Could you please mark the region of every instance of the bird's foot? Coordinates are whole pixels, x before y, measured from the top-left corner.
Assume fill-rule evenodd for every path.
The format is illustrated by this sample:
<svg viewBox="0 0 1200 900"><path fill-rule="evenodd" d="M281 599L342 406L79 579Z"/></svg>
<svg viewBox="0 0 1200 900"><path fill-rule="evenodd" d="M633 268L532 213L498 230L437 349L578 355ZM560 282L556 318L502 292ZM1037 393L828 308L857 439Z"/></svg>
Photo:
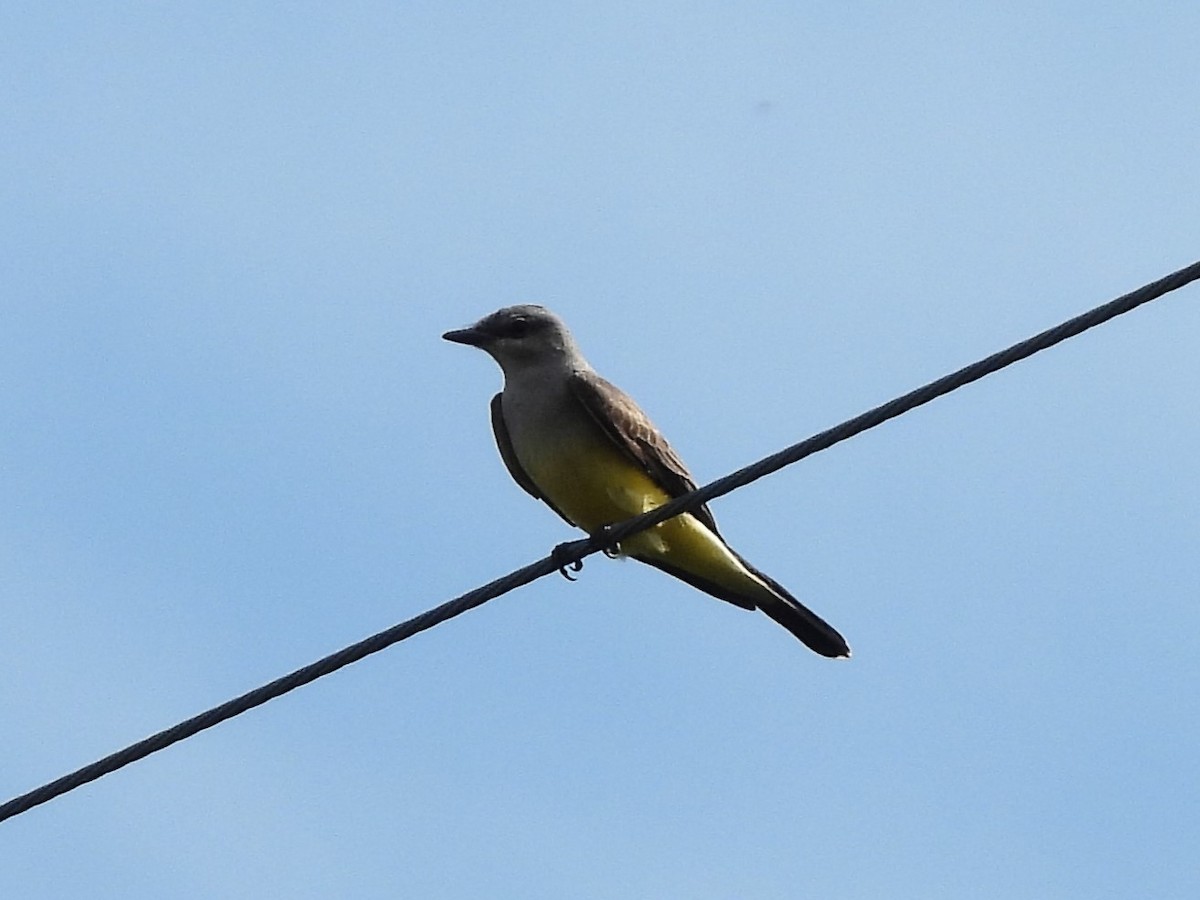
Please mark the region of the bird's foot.
<svg viewBox="0 0 1200 900"><path fill-rule="evenodd" d="M573 574L581 571L583 567L583 560L578 558L570 558L575 550L595 539L604 539L611 530L612 525L604 525L591 535L590 539L562 543L554 547L551 553L552 560L559 564L559 573L570 582L578 579ZM618 546L604 547L602 552L611 559L620 558L622 554Z"/></svg>
<svg viewBox="0 0 1200 900"><path fill-rule="evenodd" d="M622 555L618 545L605 547L602 551L605 556L611 559L617 559ZM611 525L603 525L593 537L604 538L611 532L613 526Z"/></svg>
<svg viewBox="0 0 1200 900"><path fill-rule="evenodd" d="M569 581L577 581L576 576L570 573L579 573L583 567L583 559L569 559L570 554L583 542L578 541L560 543L551 552L551 557L555 563L559 563L559 573Z"/></svg>

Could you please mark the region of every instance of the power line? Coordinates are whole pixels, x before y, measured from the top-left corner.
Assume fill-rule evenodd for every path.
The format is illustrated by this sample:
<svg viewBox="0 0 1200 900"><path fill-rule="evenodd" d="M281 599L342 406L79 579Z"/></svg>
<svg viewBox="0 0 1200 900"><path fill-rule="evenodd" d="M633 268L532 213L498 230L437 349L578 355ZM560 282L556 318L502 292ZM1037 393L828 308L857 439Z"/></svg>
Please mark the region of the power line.
<svg viewBox="0 0 1200 900"><path fill-rule="evenodd" d="M426 612L325 657L0 805L0 822L10 818L291 691L541 577L574 564L634 534L716 498L858 434L1173 291L1200 278L1200 260L1187 267L844 422L637 517L618 524L599 535L559 546L548 556Z"/></svg>

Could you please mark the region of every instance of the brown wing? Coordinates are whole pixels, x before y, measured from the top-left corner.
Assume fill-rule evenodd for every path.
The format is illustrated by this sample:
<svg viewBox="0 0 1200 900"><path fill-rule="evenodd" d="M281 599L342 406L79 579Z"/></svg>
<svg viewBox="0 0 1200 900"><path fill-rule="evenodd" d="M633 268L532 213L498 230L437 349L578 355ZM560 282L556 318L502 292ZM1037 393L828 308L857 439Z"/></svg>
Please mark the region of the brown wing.
<svg viewBox="0 0 1200 900"><path fill-rule="evenodd" d="M497 393L492 399L490 405L490 416L494 435L501 458L514 481L524 490L536 499L541 500L572 526L576 525L540 492L535 484L522 467L513 448L507 428L503 418L501 394Z"/></svg>
<svg viewBox="0 0 1200 900"><path fill-rule="evenodd" d="M574 373L569 382L575 396L616 446L641 468L672 497L678 497L695 490L697 485L681 459L646 415L628 395L592 371ZM714 517L705 504L691 513L720 537Z"/></svg>

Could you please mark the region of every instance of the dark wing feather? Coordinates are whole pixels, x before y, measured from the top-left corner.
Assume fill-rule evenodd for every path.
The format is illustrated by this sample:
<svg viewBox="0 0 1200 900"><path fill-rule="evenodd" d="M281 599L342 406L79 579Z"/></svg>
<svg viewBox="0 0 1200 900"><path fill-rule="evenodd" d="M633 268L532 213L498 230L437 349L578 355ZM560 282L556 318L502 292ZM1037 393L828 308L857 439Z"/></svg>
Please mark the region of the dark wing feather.
<svg viewBox="0 0 1200 900"><path fill-rule="evenodd" d="M569 524L575 526L573 522L547 498L539 490L533 481L524 470L514 450L503 416L501 394L497 393L492 399L490 405L490 417L494 435L500 455L510 475L519 486L534 498L542 501Z"/></svg>
<svg viewBox="0 0 1200 900"><path fill-rule="evenodd" d="M636 463L674 499L695 490L697 485L684 463L646 415L631 398L614 385L592 371L575 372L569 381L572 392L618 449ZM706 526L720 536L712 513L706 503L691 513Z"/></svg>
<svg viewBox="0 0 1200 900"><path fill-rule="evenodd" d="M673 498L695 490L696 484L683 462L634 401L609 382L591 371L573 374L570 384L576 397L618 449L634 461ZM841 635L827 623L797 600L777 582L736 554L745 567L765 584L776 597L757 601L702 578L659 558L638 558L642 561L682 580L696 588L745 609L759 608L816 652L827 657L850 656L850 650ZM720 537L711 512L706 505L693 512L694 516Z"/></svg>

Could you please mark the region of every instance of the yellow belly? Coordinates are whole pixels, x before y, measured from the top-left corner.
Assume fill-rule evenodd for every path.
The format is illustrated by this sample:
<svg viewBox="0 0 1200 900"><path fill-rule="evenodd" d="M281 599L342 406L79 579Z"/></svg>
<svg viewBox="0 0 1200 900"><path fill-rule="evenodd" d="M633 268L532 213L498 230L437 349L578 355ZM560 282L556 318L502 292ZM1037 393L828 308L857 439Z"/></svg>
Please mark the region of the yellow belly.
<svg viewBox="0 0 1200 900"><path fill-rule="evenodd" d="M669 499L668 495L643 472L616 449L606 444L588 441L586 446L559 443L544 453L522 455L522 464L541 492L574 523L588 532L594 532L607 525L619 522L658 506Z"/></svg>
<svg viewBox="0 0 1200 900"><path fill-rule="evenodd" d="M556 446L553 452L521 459L525 469L543 494L574 523L592 534L604 526L620 522L660 506L671 497L648 476L613 446L588 442L588 446ZM766 589L761 581L750 573L717 535L690 514L684 514L631 537L621 543L620 552L637 558L658 559L730 589L753 596Z"/></svg>

